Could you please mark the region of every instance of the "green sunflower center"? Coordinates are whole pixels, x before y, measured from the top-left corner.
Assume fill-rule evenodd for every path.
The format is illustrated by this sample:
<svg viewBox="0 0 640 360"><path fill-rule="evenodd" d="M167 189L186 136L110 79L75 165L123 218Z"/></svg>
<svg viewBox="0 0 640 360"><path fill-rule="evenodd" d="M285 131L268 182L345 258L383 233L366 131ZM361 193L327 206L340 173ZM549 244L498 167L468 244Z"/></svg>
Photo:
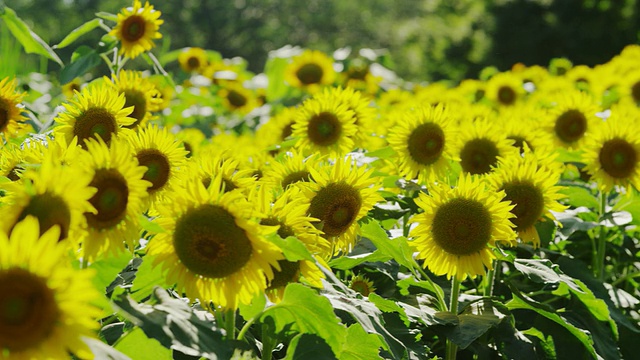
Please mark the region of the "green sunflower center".
<svg viewBox="0 0 640 360"><path fill-rule="evenodd" d="M222 278L233 274L243 268L251 258L252 250L252 244L245 231L237 225L233 215L220 206L206 204L187 212L177 220L173 238L173 242L177 256L187 269L195 274L211 278Z"/></svg>
<svg viewBox="0 0 640 360"><path fill-rule="evenodd" d="M485 174L490 172L492 167L496 165L498 160L499 150L494 142L485 138L477 138L469 141L465 144L460 154L461 166L464 171L471 174Z"/></svg>
<svg viewBox="0 0 640 360"><path fill-rule="evenodd" d="M529 182L522 182L518 183L509 183L504 185L502 189L506 194L504 199L510 201L515 206L511 211L516 217L511 219L517 231L522 231L532 227L542 217L544 209L544 198L542 192L533 184Z"/></svg>
<svg viewBox="0 0 640 360"><path fill-rule="evenodd" d="M36 195L32 197L27 205L22 211L19 216L16 223L23 220L29 215L35 216L38 220L40 227L40 236L54 225L58 225L60 229L59 241L67 238L71 220L71 214L67 203L59 196L51 194L45 193Z"/></svg>
<svg viewBox="0 0 640 360"><path fill-rule="evenodd" d="M514 89L509 86L501 86L498 90L497 98L500 103L506 105L510 105L514 103L516 101L517 95Z"/></svg>
<svg viewBox="0 0 640 360"><path fill-rule="evenodd" d="M300 171L293 172L284 177L282 181L282 187L286 189L289 185L294 183L301 182L309 182L311 178L311 174L308 171L302 170Z"/></svg>
<svg viewBox="0 0 640 360"><path fill-rule="evenodd" d="M152 185L148 189L149 192L153 192L158 190L165 186L169 179L171 172L170 164L167 158L163 153L156 149L146 149L141 151L136 155L140 165L148 168L142 179L149 181Z"/></svg>
<svg viewBox="0 0 640 360"><path fill-rule="evenodd" d="M85 140L94 137L100 137L108 146L114 133L117 131L118 125L114 116L104 108L89 108L77 118L74 127L73 132L78 138L78 143L86 150Z"/></svg>
<svg viewBox="0 0 640 360"><path fill-rule="evenodd" d="M478 252L485 248L491 237L492 227L492 222L491 215L482 203L474 200L462 198L455 198L440 206L436 211L432 225L432 234L435 241L441 249L453 255L463 256L470 255Z"/></svg>
<svg viewBox="0 0 640 360"><path fill-rule="evenodd" d="M335 114L328 112L322 112L310 118L307 133L309 139L315 144L322 146L329 146L335 143L339 140L342 133L342 124Z"/></svg>
<svg viewBox="0 0 640 360"><path fill-rule="evenodd" d="M300 266L298 261L293 262L285 260L277 260L281 270L279 271L274 268L274 276L266 290L271 290L283 287L292 282L296 282L299 276Z"/></svg>
<svg viewBox="0 0 640 360"><path fill-rule="evenodd" d="M584 114L580 111L576 109L572 109L565 112L557 118L554 129L557 136L565 143L572 143L582 138L587 129L587 120Z"/></svg>
<svg viewBox="0 0 640 360"><path fill-rule="evenodd" d="M135 42L139 40L144 36L146 23L143 17L136 15L132 15L127 18L124 22L122 26L122 30L121 34L124 39L129 42Z"/></svg>
<svg viewBox="0 0 640 360"><path fill-rule="evenodd" d="M623 139L615 138L604 143L599 154L599 161L604 171L609 175L615 178L629 178L635 171L638 160L638 155L633 145Z"/></svg>
<svg viewBox="0 0 640 360"><path fill-rule="evenodd" d="M444 132L438 124L430 123L419 125L410 135L408 141L408 150L412 159L418 163L424 165L429 165L434 163L440 159L444 148L445 140Z"/></svg>
<svg viewBox="0 0 640 360"><path fill-rule="evenodd" d="M124 127L128 128L134 128L140 124L144 119L147 113L147 100L145 94L137 90L124 90L125 98L125 108L128 107L133 106L133 112L128 116L135 119L134 123L133 123Z"/></svg>
<svg viewBox="0 0 640 360"><path fill-rule="evenodd" d="M239 92L234 90L230 90L227 95L227 99L231 105L235 108L239 108L245 106L247 103L247 99L243 94Z"/></svg>
<svg viewBox="0 0 640 360"><path fill-rule="evenodd" d="M53 292L47 285L44 279L24 269L18 268L11 268L0 272L0 289L4 289L0 293L0 348L7 349L11 352L17 352L38 346L41 342L49 337L59 320L60 314Z"/></svg>
<svg viewBox="0 0 640 360"><path fill-rule="evenodd" d="M322 79L323 75L323 71L322 67L314 63L308 63L300 67L296 72L296 76L302 84L307 85L320 83Z"/></svg>
<svg viewBox="0 0 640 360"><path fill-rule="evenodd" d="M345 183L331 183L320 190L312 200L309 209L310 216L319 219L322 224L322 231L328 236L338 236L346 232L355 221L362 204L361 196L358 190Z"/></svg>
<svg viewBox="0 0 640 360"><path fill-rule="evenodd" d="M109 228L115 226L125 218L127 209L129 193L128 183L122 175L116 169L98 169L90 185L98 190L89 201L97 211L97 214L86 213L85 216L89 225L94 228L101 229Z"/></svg>

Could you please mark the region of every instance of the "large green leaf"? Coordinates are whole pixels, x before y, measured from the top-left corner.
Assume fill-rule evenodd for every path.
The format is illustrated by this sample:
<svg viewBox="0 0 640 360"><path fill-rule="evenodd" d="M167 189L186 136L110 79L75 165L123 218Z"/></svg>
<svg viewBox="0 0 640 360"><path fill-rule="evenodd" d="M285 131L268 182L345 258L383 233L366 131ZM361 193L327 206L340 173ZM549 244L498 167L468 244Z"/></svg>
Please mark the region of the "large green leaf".
<svg viewBox="0 0 640 360"><path fill-rule="evenodd" d="M462 349L466 348L474 341L491 329L499 325L507 315L497 309L491 301L480 301L472 304L466 308L462 313L457 316L458 322L453 326L445 326L442 331L445 335Z"/></svg>
<svg viewBox="0 0 640 360"><path fill-rule="evenodd" d="M303 333L295 336L290 342L287 349L285 360L312 359L334 359L336 356L329 345L320 337L314 334Z"/></svg>
<svg viewBox="0 0 640 360"><path fill-rule="evenodd" d="M108 286L115 280L117 276L126 266L132 259L132 254L124 251L115 256L106 257L95 262L90 265L89 268L94 269L96 273L95 277L93 279L94 284L100 291L105 292Z"/></svg>
<svg viewBox="0 0 640 360"><path fill-rule="evenodd" d="M88 33L98 27L100 27L103 22L101 19L93 19L85 23L73 30L58 44L53 46L53 48L59 48L57 49L63 48L70 45L82 36Z"/></svg>
<svg viewBox="0 0 640 360"><path fill-rule="evenodd" d="M291 236L284 239L280 238L276 233L269 237L269 240L277 245L281 249L287 260L292 261L307 260L312 262L316 262L315 261L310 253L304 243L295 237Z"/></svg>
<svg viewBox="0 0 640 360"><path fill-rule="evenodd" d="M379 350L382 346L382 344L379 337L374 334L370 334L364 331L364 330L360 324L357 323L350 326L347 330L347 335L343 345L342 349L338 358L342 360L369 360L380 359Z"/></svg>
<svg viewBox="0 0 640 360"><path fill-rule="evenodd" d="M40 55L56 62L61 66L65 65L49 45L45 42L26 25L23 20L18 17L14 10L3 5L3 9L0 13L0 18L3 19L7 27L13 35L21 44L26 52Z"/></svg>
<svg viewBox="0 0 640 360"><path fill-rule="evenodd" d="M346 270L350 269L366 262L382 262L390 260L392 258L390 255L386 254L379 250L369 253L355 255L343 256L336 258L331 260L329 264L333 269Z"/></svg>
<svg viewBox="0 0 640 360"><path fill-rule="evenodd" d="M599 208L599 202L595 195L588 189L583 187L577 186L569 186L561 188L560 193L564 194L567 198L567 202L571 205L575 207L579 207L583 206L595 210Z"/></svg>
<svg viewBox="0 0 640 360"><path fill-rule="evenodd" d="M397 263L410 269L414 268L415 264L412 257L413 251L410 247L405 237L399 237L394 239L390 239L386 232L377 221L370 219L366 219L361 226L361 236L367 238L383 253L391 256Z"/></svg>
<svg viewBox="0 0 640 360"><path fill-rule="evenodd" d="M153 257L147 254L142 260L142 262L137 269L130 291L130 296L137 301L141 301L151 295L155 286L167 287L171 285L166 283L166 275L161 266L153 266Z"/></svg>
<svg viewBox="0 0 640 360"><path fill-rule="evenodd" d="M564 283L576 292L583 292L583 289L579 286L574 279L566 275L559 270L557 265L553 264L549 259L517 259L513 262L516 269L533 281L539 283L549 285L556 285L560 283Z"/></svg>
<svg viewBox="0 0 640 360"><path fill-rule="evenodd" d="M172 359L172 350L162 346L157 340L148 338L140 328L135 328L123 336L118 341L114 346L115 349L132 358L138 360L155 360Z"/></svg>
<svg viewBox="0 0 640 360"><path fill-rule="evenodd" d="M130 357L122 353L110 346L99 340L87 337L83 337L82 341L86 343L90 350L94 355L96 360L97 359L122 360L133 360Z"/></svg>
<svg viewBox="0 0 640 360"><path fill-rule="evenodd" d="M75 78L85 74L96 66L100 64L102 60L97 52L89 47L85 46L81 46L74 52L72 62L62 69L60 75L60 83L65 84L72 81Z"/></svg>
<svg viewBox="0 0 640 360"><path fill-rule="evenodd" d="M288 59L280 57L270 57L265 64L265 74L268 79L268 83L266 93L266 97L268 102L276 101L284 97L287 93L289 86L284 81L284 73L289 61Z"/></svg>

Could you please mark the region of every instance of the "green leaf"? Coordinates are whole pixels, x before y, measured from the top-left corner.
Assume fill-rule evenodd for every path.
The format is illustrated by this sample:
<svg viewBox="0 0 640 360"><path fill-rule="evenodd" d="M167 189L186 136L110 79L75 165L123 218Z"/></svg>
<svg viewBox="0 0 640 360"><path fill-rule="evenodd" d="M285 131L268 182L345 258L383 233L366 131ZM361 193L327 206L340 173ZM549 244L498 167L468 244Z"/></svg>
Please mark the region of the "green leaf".
<svg viewBox="0 0 640 360"><path fill-rule="evenodd" d="M394 301L390 299L386 299L380 296L375 293L371 293L368 297L369 301L376 305L377 308L383 312L395 312L399 314L400 318L405 324L407 326L409 326L410 322L404 308L403 308Z"/></svg>
<svg viewBox="0 0 640 360"><path fill-rule="evenodd" d="M144 230L150 233L155 234L164 233L165 231L158 223L151 220L145 215L143 214L139 214L139 219L140 227Z"/></svg>
<svg viewBox="0 0 640 360"><path fill-rule="evenodd" d="M383 148L372 151L369 151L364 154L368 157L383 159L387 159L391 157L395 154L395 151L389 146Z"/></svg>
<svg viewBox="0 0 640 360"><path fill-rule="evenodd" d="M148 338L140 328L135 328L120 338L114 346L115 349L137 360L153 360L172 359L172 351L169 349L162 346L157 340Z"/></svg>
<svg viewBox="0 0 640 360"><path fill-rule="evenodd" d="M241 316L247 321L258 315L265 309L267 298L264 293L260 293L253 298L251 303L247 305L242 303L239 306L239 311Z"/></svg>
<svg viewBox="0 0 640 360"><path fill-rule="evenodd" d="M138 268L130 290L130 296L137 301L141 301L151 295L156 286L165 287L172 285L170 284L166 284L166 277L161 266L153 266L153 257L147 254L142 260L142 262Z"/></svg>
<svg viewBox="0 0 640 360"><path fill-rule="evenodd" d="M299 334L292 339L288 346L286 354L285 360L312 359L334 359L336 356L329 345L320 337L314 334L309 334L305 333L303 334Z"/></svg>
<svg viewBox="0 0 640 360"><path fill-rule="evenodd" d="M82 341L85 342L96 359L124 360L132 360L131 358L110 346L99 340L87 337L82 337Z"/></svg>
<svg viewBox="0 0 640 360"><path fill-rule="evenodd" d="M289 62L289 59L278 57L270 57L265 64L265 74L268 79L268 85L266 91L266 98L269 103L280 99L286 95L289 88L284 79L285 70Z"/></svg>
<svg viewBox="0 0 640 360"><path fill-rule="evenodd" d="M105 292L106 288L115 280L117 276L126 266L132 259L131 253L123 251L116 256L107 257L99 260L91 264L88 268L94 269L96 273L93 279L94 284L100 291Z"/></svg>
<svg viewBox="0 0 640 360"><path fill-rule="evenodd" d="M497 309L491 301L479 301L468 306L463 313L458 315L458 322L454 327L449 326L445 327L443 331L448 338L462 349L464 349L490 329L497 326L504 319L506 315Z"/></svg>
<svg viewBox="0 0 640 360"><path fill-rule="evenodd" d="M72 63L66 66L61 70L60 77L60 83L63 85L70 82L75 78L85 74L103 61L101 59L96 51L86 46L81 46L76 50L72 56Z"/></svg>
<svg viewBox="0 0 640 360"><path fill-rule="evenodd" d="M575 207L579 207L583 206L592 209L598 209L599 205L599 202L595 195L589 190L583 187L575 186L569 186L562 188L559 192L565 195L569 204Z"/></svg>
<svg viewBox="0 0 640 360"><path fill-rule="evenodd" d="M23 20L18 17L14 10L8 7L4 6L1 14L0 15L7 27L13 35L21 44L26 52L40 55L56 62L61 66L64 66L64 64L55 52L36 34L25 24Z"/></svg>
<svg viewBox="0 0 640 360"><path fill-rule="evenodd" d="M343 345L342 349L338 358L342 360L361 360L380 359L379 350L382 346L380 339L376 334L370 334L364 331L364 330L360 324L357 323L350 326L347 330L347 335Z"/></svg>
<svg viewBox="0 0 640 360"><path fill-rule="evenodd" d="M303 242L293 236L290 236L285 239L280 238L275 232L273 235L269 237L269 240L277 245L282 251L287 260L292 261L307 260L312 262L316 262L312 256Z"/></svg>
<svg viewBox="0 0 640 360"><path fill-rule="evenodd" d="M332 259L329 264L332 268L342 270L347 270L366 262L382 262L390 260L392 257L389 255L384 253L377 249L376 251L369 253L347 256L343 256L336 258Z"/></svg>
<svg viewBox="0 0 640 360"><path fill-rule="evenodd" d="M566 275L559 270L558 266L554 264L548 259L517 259L513 262L516 269L533 281L537 283L548 284L557 284L561 282L565 284L575 291L580 293L584 292L574 279Z"/></svg>
<svg viewBox="0 0 640 360"><path fill-rule="evenodd" d="M52 48L60 49L70 45L82 36L88 33L98 27L103 23L101 19L94 19L87 22L73 30L59 43Z"/></svg>
<svg viewBox="0 0 640 360"><path fill-rule="evenodd" d="M413 251L410 247L405 237L399 237L391 240L385 231L378 222L372 219L366 219L361 227L361 236L367 238L384 254L390 255L397 263L410 269L414 268L415 264L412 257Z"/></svg>

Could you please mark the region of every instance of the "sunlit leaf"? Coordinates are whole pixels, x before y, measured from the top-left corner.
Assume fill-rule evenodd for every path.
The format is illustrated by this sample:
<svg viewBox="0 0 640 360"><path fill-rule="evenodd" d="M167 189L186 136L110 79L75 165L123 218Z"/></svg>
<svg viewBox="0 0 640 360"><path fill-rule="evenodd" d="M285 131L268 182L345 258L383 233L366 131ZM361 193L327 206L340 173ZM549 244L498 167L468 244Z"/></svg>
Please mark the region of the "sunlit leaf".
<svg viewBox="0 0 640 360"><path fill-rule="evenodd" d="M361 233L362 237L368 238L382 253L390 255L397 263L410 269L414 267L415 263L412 258L413 252L408 243L406 238L400 237L391 240L385 231L378 222L368 218L361 226Z"/></svg>
<svg viewBox="0 0 640 360"><path fill-rule="evenodd" d="M98 27L102 24L102 19L94 19L89 21L78 27L72 31L58 44L53 46L53 48L59 48L57 49L63 48L70 45L76 41L77 39L93 30Z"/></svg>
<svg viewBox="0 0 640 360"><path fill-rule="evenodd" d="M40 55L56 62L61 66L64 65L62 61L49 45L45 42L26 25L23 20L18 17L14 10L8 7L4 6L3 11L0 16L9 30L13 35L21 44L26 52Z"/></svg>
<svg viewBox="0 0 640 360"><path fill-rule="evenodd" d="M132 358L138 360L148 360L171 359L171 350L161 345L157 340L148 338L140 328L136 328L123 336L114 346L115 349Z"/></svg>
<svg viewBox="0 0 640 360"><path fill-rule="evenodd" d="M343 345L342 349L338 358L346 360L367 360L382 359L379 355L379 350L382 346L380 339L377 335L365 332L360 324L357 323L350 326L347 330L347 335Z"/></svg>

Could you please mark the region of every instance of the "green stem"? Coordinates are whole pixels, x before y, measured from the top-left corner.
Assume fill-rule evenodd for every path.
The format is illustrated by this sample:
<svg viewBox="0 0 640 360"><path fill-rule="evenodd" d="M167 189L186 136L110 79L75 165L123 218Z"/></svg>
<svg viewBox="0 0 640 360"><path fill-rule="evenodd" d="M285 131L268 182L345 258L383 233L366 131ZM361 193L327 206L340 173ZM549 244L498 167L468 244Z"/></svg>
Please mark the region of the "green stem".
<svg viewBox="0 0 640 360"><path fill-rule="evenodd" d="M628 280L629 280L640 277L640 271L638 272L634 272L626 274L620 277L612 283L612 286L616 286Z"/></svg>
<svg viewBox="0 0 640 360"><path fill-rule="evenodd" d="M497 273L495 269L499 266L499 260L493 260L493 265L492 269L488 270L488 271L485 276L486 281L484 291L484 296L487 297L491 297L493 294L494 284L496 279Z"/></svg>
<svg viewBox="0 0 640 360"><path fill-rule="evenodd" d="M235 339L235 329L236 317L235 310L226 310L224 314L225 325L225 329L227 334L227 339Z"/></svg>
<svg viewBox="0 0 640 360"><path fill-rule="evenodd" d="M272 355L273 349L275 348L276 342L274 338L269 334L267 325L263 323L262 328L262 355L261 360L272 360Z"/></svg>
<svg viewBox="0 0 640 360"><path fill-rule="evenodd" d="M408 237L410 228L408 221L411 214L412 213L408 212L403 215L403 235L404 237Z"/></svg>
<svg viewBox="0 0 640 360"><path fill-rule="evenodd" d="M80 269L84 269L88 268L88 258L85 256L84 256L81 261L80 264Z"/></svg>
<svg viewBox="0 0 640 360"><path fill-rule="evenodd" d="M447 311L446 305L446 301L444 299L444 294L441 288L436 284L432 280L416 262L415 267L418 271L423 279L427 281L434 289L435 294L438 302L438 309L441 311ZM414 261L415 263L415 258Z"/></svg>
<svg viewBox="0 0 640 360"><path fill-rule="evenodd" d="M449 311L457 316L458 314L458 302L460 286L460 281L454 276L452 280ZM446 349L446 360L455 360L457 353L457 345L447 338Z"/></svg>
<svg viewBox="0 0 640 360"><path fill-rule="evenodd" d="M596 265L594 269L594 273L595 277L602 281L604 280L605 257L606 253L606 229L605 225L601 224L600 227L598 237L596 241L597 242L596 257ZM604 219L606 211L607 193L600 191L600 198L599 219L600 223L606 219Z"/></svg>
<svg viewBox="0 0 640 360"><path fill-rule="evenodd" d="M248 321L247 321L239 332L237 336L237 340L241 341L244 340L245 335L251 326L262 314L261 312L259 315L252 318Z"/></svg>

